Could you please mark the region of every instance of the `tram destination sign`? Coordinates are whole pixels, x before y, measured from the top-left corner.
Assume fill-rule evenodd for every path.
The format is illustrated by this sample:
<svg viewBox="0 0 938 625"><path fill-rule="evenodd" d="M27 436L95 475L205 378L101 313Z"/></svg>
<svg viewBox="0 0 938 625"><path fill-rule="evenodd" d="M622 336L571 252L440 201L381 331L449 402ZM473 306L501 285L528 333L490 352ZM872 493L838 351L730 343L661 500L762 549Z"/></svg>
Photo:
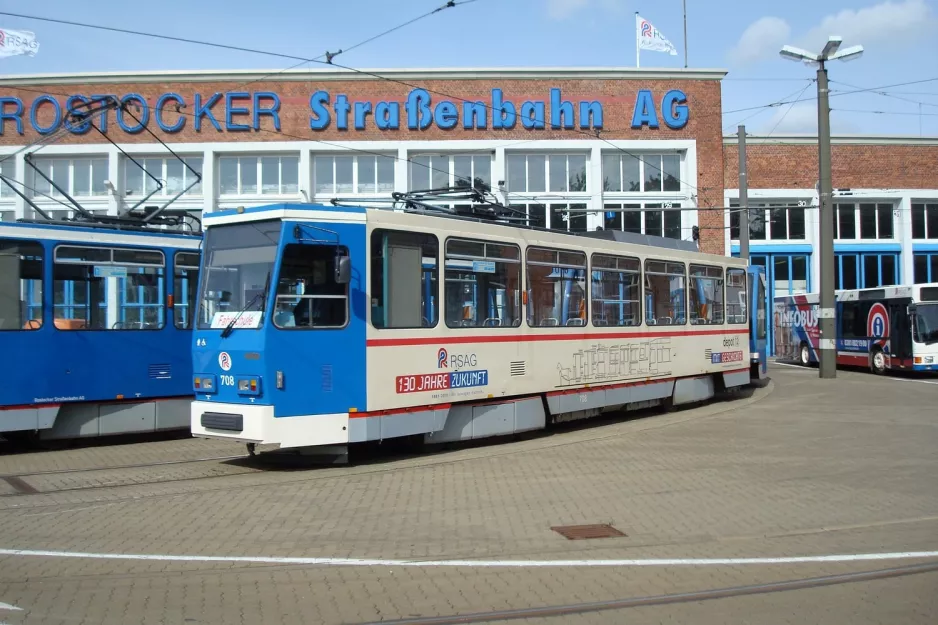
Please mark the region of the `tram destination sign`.
<svg viewBox="0 0 938 625"><path fill-rule="evenodd" d="M333 128L344 131L362 131L371 129L420 131L434 127L443 130L461 129L470 131L523 129L600 130L604 128L604 103L598 100L572 100L565 98L560 88L550 88L541 99L512 100L498 87L491 89L487 98L466 100L444 97L422 88L413 88L403 100L354 100L346 94L317 90L304 101L310 134ZM89 120L73 121L68 115L83 104L111 95L128 105L129 114L117 109L112 118L104 111L90 118L102 132L142 133L147 128L171 134L190 128L196 132L225 133L256 131L264 125L281 132L281 115L289 109L293 119L294 96L287 101L274 91L232 91L194 94L187 97L175 92L166 92L150 98L138 93L113 94L41 94L31 99L0 93L0 136L12 133L25 134L27 125L39 135L51 134L62 127L74 134L84 134L92 130ZM630 116L632 129L646 128L680 130L688 124L690 111L686 94L678 88L656 93L650 89L639 89L630 105L615 112L617 116Z"/></svg>

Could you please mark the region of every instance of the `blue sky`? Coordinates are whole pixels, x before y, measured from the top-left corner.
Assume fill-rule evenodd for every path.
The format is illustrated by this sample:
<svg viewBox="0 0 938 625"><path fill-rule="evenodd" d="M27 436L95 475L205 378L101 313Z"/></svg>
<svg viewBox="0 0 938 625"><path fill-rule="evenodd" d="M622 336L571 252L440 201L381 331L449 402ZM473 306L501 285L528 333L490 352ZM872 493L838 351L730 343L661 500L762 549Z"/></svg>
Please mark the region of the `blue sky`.
<svg viewBox="0 0 938 625"><path fill-rule="evenodd" d="M781 3L762 0L687 0L689 66L730 70L723 88L725 112L787 99L814 96L813 68L781 59L776 52L784 43L820 50L828 35L842 35L845 47L860 44L867 50L861 60L829 66L833 92L938 78L938 0L789 0ZM684 50L681 0L479 0L443 11L337 58L351 67L635 66L634 11L638 11L676 45L679 56L643 51L641 67L682 67ZM341 2L281 0L209 0L198 3L187 0L135 3L113 0L84 4L55 0L27 4L17 0L0 0L0 10L54 17L312 57L349 46L442 4L444 0L345 0ZM0 28L35 31L41 47L37 56L0 58L0 74L130 70L244 68L281 69L293 63L284 59L0 16ZM837 96L831 99L833 132L938 136L938 80L888 89L888 96L866 93ZM751 133L815 132L816 104L810 101L788 106L723 115L724 129L733 132L742 119Z"/></svg>

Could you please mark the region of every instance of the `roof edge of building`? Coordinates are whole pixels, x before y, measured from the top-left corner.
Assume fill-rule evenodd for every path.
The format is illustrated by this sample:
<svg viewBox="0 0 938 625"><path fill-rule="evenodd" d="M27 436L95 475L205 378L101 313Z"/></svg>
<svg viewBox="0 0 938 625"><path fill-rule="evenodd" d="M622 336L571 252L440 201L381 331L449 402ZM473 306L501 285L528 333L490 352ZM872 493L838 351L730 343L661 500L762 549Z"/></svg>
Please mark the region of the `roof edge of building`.
<svg viewBox="0 0 938 625"><path fill-rule="evenodd" d="M236 70L178 70L54 73L12 75L0 75L0 85L11 87L19 85L120 83L162 82L171 81L186 82L233 81L300 81L313 79L323 81L372 80L384 78L420 80L437 79L460 80L493 79L643 79L721 80L728 70L716 69L602 67L506 67L501 68L372 68L353 70L340 69Z"/></svg>
<svg viewBox="0 0 938 625"><path fill-rule="evenodd" d="M934 146L938 145L938 137L923 137L915 135L895 135L844 134L831 136L831 143L835 145L911 145ZM764 136L747 134L746 141L748 145L816 145L818 141L817 135L803 134ZM724 135L723 141L725 145L735 145L739 142L736 134Z"/></svg>

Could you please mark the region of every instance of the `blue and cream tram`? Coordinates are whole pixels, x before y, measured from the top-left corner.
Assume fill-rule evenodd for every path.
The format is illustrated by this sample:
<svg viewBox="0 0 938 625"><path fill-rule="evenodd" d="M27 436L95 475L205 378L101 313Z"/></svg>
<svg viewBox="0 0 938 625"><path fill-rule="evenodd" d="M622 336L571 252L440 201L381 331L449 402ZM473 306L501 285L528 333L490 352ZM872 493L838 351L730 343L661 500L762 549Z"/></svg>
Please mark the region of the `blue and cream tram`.
<svg viewBox="0 0 938 625"><path fill-rule="evenodd" d="M198 274L201 236L105 224L48 221L36 223L0 223L0 347L6 361L0 387L0 436L7 438L37 434L42 438L70 438L188 428L191 391L191 327Z"/></svg>
<svg viewBox="0 0 938 625"><path fill-rule="evenodd" d="M277 444L283 448L331 446L419 434L432 442L464 440L543 428L550 421L588 417L630 406L706 401L718 390L750 383L749 301L746 261L696 252L696 244L649 238L628 242L624 233L603 232L576 234L416 212L344 206L283 204L213 213L204 217L206 233L194 343L191 427L195 436Z"/></svg>

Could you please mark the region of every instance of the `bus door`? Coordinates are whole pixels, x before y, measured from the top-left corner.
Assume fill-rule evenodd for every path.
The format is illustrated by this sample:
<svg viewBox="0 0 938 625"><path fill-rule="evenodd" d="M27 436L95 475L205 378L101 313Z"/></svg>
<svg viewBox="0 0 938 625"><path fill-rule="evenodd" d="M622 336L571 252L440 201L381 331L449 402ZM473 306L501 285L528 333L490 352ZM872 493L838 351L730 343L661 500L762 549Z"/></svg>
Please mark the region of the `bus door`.
<svg viewBox="0 0 938 625"><path fill-rule="evenodd" d="M906 299L887 301L890 322L889 335L889 349L892 361L889 366L911 369L913 364L912 343L912 334L909 310L910 299Z"/></svg>
<svg viewBox="0 0 938 625"><path fill-rule="evenodd" d="M751 371L751 379L764 379L767 375L767 325L766 302L767 291L764 268L760 266L747 266L749 293L749 328Z"/></svg>

